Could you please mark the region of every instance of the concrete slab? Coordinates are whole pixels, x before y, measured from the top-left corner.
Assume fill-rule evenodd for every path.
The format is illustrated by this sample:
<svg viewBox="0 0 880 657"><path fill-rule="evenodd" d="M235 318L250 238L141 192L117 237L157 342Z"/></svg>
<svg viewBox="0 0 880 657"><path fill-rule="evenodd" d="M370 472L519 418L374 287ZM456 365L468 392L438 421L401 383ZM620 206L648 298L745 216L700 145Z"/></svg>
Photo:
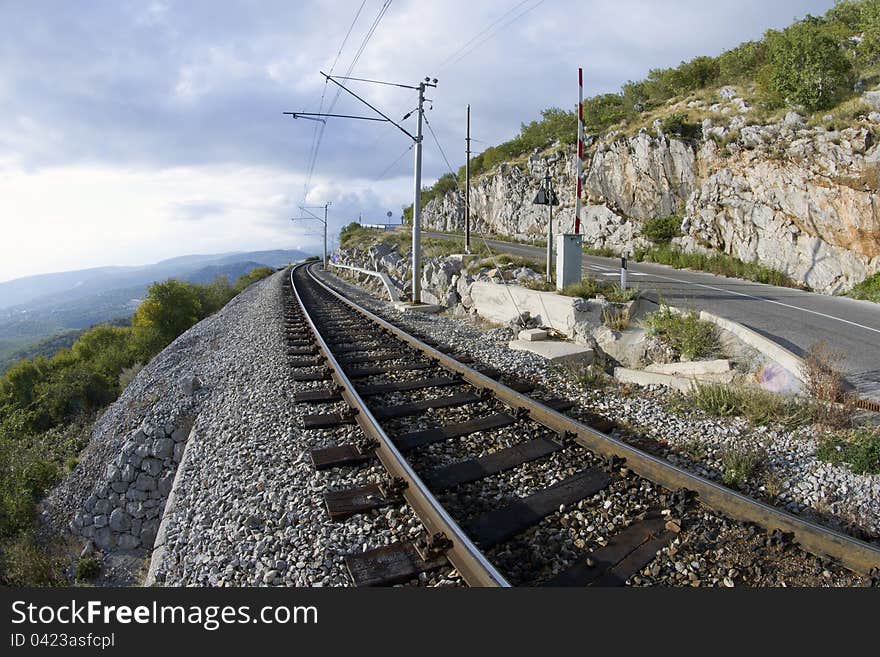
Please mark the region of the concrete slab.
<svg viewBox="0 0 880 657"><path fill-rule="evenodd" d="M683 393L688 393L695 384L694 380L662 374L653 373L640 370L633 370L619 367L614 369L614 378L623 383L630 383L642 386L659 385L672 388Z"/></svg>
<svg viewBox="0 0 880 657"><path fill-rule="evenodd" d="M542 329L527 329L522 331L518 335L518 339L524 341L532 342L545 341L548 337L548 332Z"/></svg>
<svg viewBox="0 0 880 657"><path fill-rule="evenodd" d="M594 358L594 353L591 348L571 343L552 341L543 341L533 342L522 340L514 340L509 343L509 348L513 350L525 351L539 355L554 364L579 364L588 365L592 363Z"/></svg>
<svg viewBox="0 0 880 657"><path fill-rule="evenodd" d="M699 377L703 375L717 375L729 373L731 369L729 360L724 359L709 361L701 361L683 362L664 364L654 364L650 365L645 368L646 372L671 375L676 376L695 377Z"/></svg>
<svg viewBox="0 0 880 657"><path fill-rule="evenodd" d="M431 314L436 314L445 310L446 308L442 306L433 304L418 304L418 305L410 303L395 303L394 306L397 311L405 313L412 312L417 312Z"/></svg>

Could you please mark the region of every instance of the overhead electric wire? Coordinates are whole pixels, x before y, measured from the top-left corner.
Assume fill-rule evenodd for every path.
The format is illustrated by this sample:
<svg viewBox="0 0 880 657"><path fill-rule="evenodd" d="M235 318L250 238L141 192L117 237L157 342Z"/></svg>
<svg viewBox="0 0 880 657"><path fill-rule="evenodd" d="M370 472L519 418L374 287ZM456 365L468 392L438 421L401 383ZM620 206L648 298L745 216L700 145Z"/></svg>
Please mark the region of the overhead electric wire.
<svg viewBox="0 0 880 657"><path fill-rule="evenodd" d="M466 48L469 46L480 37L490 30L499 22L523 5L527 4L531 0L523 0L516 5L497 18L455 51L439 64L441 68L454 59Z"/></svg>
<svg viewBox="0 0 880 657"><path fill-rule="evenodd" d="M349 76L358 62L366 47L393 0L385 0L363 39L359 48L345 72L345 76ZM303 201L307 198L324 133L327 123L316 124L318 134L316 143L310 158L310 162L303 194ZM341 89L337 89L336 93L327 109L327 113L331 113L341 95ZM329 80L325 80L325 87L322 96L322 103L321 110L323 110L323 100ZM358 11L359 15L366 1L364 1Z"/></svg>
<svg viewBox="0 0 880 657"><path fill-rule="evenodd" d="M312 141L309 153L309 171L305 185L303 195L305 199L311 179L311 172L314 166L314 161L317 157L318 134L323 132L323 127L316 124L313 132ZM362 0L361 4L358 9L338 50L330 69L331 75L335 68L362 11L368 0ZM318 113L322 113L326 94L327 86L326 81L320 100Z"/></svg>
<svg viewBox="0 0 880 657"><path fill-rule="evenodd" d="M506 22L494 29L481 40L469 47L464 47L460 49L463 52L447 59L441 67L442 68L447 66L456 64L474 51L479 47L499 34L501 30L509 26L544 3L547 0L539 0L535 4L529 7ZM513 8L518 8L525 3L521 3ZM486 33L485 29L481 34Z"/></svg>
<svg viewBox="0 0 880 657"><path fill-rule="evenodd" d="M409 145L407 149L390 164L382 173L377 176L377 180L382 180L386 174L396 166L403 158L407 153L413 149L414 143Z"/></svg>

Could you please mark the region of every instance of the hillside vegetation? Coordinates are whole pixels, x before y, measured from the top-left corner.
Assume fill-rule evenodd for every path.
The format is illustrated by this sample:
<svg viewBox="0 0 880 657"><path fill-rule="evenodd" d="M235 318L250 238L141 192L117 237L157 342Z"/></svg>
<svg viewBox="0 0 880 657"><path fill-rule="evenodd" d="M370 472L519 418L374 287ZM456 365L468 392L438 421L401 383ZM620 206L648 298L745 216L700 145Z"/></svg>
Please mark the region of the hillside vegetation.
<svg viewBox="0 0 880 657"><path fill-rule="evenodd" d="M22 360L10 367L0 379L0 584L46 584L55 582L60 575L50 558L38 545L33 535L36 503L65 472L76 465L76 456L87 443L92 421L97 413L116 398L141 367L190 327L218 310L251 284L275 272L262 266L243 275L233 284L223 276L209 284L201 285L170 279L152 285L129 326L98 325L88 330L75 340L70 348L61 349L51 357L43 356Z"/></svg>
<svg viewBox="0 0 880 657"><path fill-rule="evenodd" d="M692 139L701 136L701 120L722 118L702 108L717 102L724 87L736 85L740 96L754 107L750 122L768 122L780 118L786 111L795 110L807 113L811 124L827 123L839 129L866 111L858 98L861 92L880 83L880 0L842 0L823 16L809 16L781 31L769 29L761 40L746 42L716 57L700 56L672 68L650 70L644 80L626 82L618 93L602 94L586 99L584 110L585 131L593 136L610 139L632 134L657 122L664 133ZM519 136L487 149L470 161L472 176L492 170L502 163L515 161L538 149L575 143L577 121L575 112L552 107L543 111L541 120L522 124ZM422 205L456 188L464 179L464 166L455 175L448 173L423 192ZM405 217L411 221L411 207L405 210Z"/></svg>

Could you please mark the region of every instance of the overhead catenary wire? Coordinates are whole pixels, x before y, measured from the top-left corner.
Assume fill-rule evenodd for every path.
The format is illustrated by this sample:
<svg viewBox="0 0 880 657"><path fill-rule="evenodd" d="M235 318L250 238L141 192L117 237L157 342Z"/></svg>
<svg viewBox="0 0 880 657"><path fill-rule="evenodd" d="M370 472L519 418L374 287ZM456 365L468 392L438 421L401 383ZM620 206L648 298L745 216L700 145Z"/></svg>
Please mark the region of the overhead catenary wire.
<svg viewBox="0 0 880 657"><path fill-rule="evenodd" d="M385 0L364 37L361 44L345 72L345 76L350 76L382 19L390 6L393 0ZM326 122L320 125L316 124L317 134L317 140L311 155L303 193L303 202L307 199L325 130ZM327 109L327 113L332 112L341 94L342 89L338 89ZM325 86L322 95L321 111L323 111L323 100L329 80L325 80ZM355 21L353 21L352 27L360 14L366 1L364 0L356 15ZM343 47L348 38L347 34Z"/></svg>
<svg viewBox="0 0 880 657"><path fill-rule="evenodd" d="M517 4L496 19L475 35L468 41L458 48L439 64L440 68L444 67L454 59L462 52L479 38L489 31L499 22L508 16L523 5L527 4L531 0L523 0Z"/></svg>
<svg viewBox="0 0 880 657"><path fill-rule="evenodd" d="M509 20L491 30L485 37L470 46L464 46L460 49L461 53L449 58L441 65L441 69L458 63L482 45L496 36L505 28L511 25L521 18L535 9L547 0L539 0L535 4L530 6ZM526 3L521 2L505 14L502 18L521 6ZM479 34L483 34L501 19L497 19L491 26Z"/></svg>
<svg viewBox="0 0 880 657"><path fill-rule="evenodd" d="M367 0L362 1L351 23L330 67L331 74L334 71L340 57L362 12ZM316 123L313 133L309 154L309 171L313 170L313 162L317 156L317 149L319 130L323 132L323 126L320 126ZM319 105L319 112L323 111L327 88L326 81L325 83ZM305 199L311 179L311 173L309 173L305 182L303 195Z"/></svg>
<svg viewBox="0 0 880 657"><path fill-rule="evenodd" d="M394 168L414 147L416 145L413 143L406 148L400 156L399 156L387 167L377 176L377 180L382 180L386 174Z"/></svg>

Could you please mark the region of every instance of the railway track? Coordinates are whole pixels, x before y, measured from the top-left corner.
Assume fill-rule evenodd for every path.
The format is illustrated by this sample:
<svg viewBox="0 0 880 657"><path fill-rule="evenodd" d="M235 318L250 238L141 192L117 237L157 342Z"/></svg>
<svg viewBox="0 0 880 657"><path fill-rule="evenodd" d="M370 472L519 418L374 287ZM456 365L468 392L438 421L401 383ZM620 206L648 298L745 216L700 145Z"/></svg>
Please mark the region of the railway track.
<svg viewBox="0 0 880 657"><path fill-rule="evenodd" d="M421 537L346 556L346 565L355 585L386 585L409 581L422 573L452 565L469 586L552 585L556 586L621 585L650 565L658 551L668 548L691 519L714 513L766 531L766 543L798 548L864 576L880 570L880 549L749 498L680 469L605 434L609 427L600 417L588 424L565 415L572 403L551 397L433 341L421 340L354 303L319 280L306 265L291 269L285 328L294 380L308 388L297 392L294 402L310 406L302 421L304 429L318 431L358 425L361 437L310 451L314 468L355 467L378 459L388 473L386 480L350 489L325 491L324 499L330 518L337 521L406 501L426 528ZM598 541L567 541L555 522L603 526L606 535ZM572 520L562 512L574 509ZM543 554L534 556L539 543Z"/></svg>

